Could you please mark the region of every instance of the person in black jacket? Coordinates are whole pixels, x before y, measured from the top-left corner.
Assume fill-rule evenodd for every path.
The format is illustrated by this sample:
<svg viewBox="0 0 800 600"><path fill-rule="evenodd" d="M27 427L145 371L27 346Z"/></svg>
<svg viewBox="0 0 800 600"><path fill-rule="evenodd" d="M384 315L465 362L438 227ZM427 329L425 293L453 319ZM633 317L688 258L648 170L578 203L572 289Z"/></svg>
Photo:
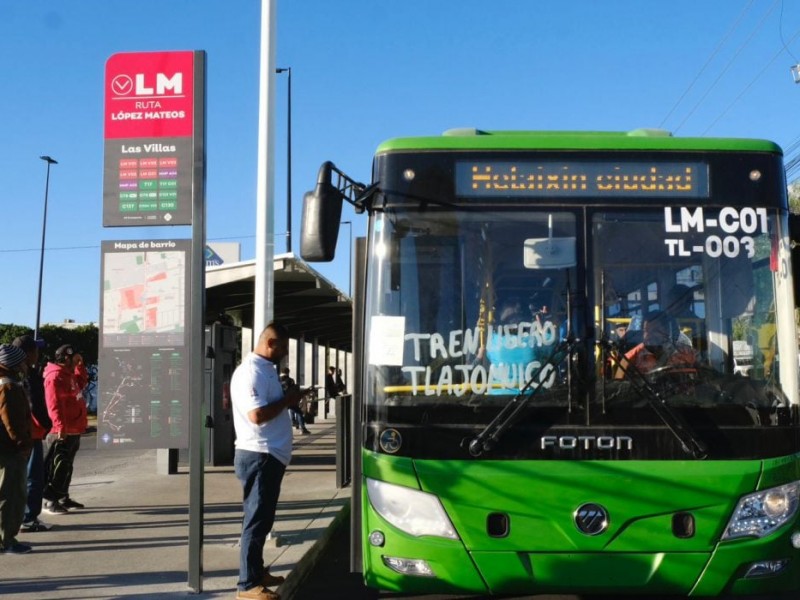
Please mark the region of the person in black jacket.
<svg viewBox="0 0 800 600"><path fill-rule="evenodd" d="M342 369L338 368L336 371L336 386L338 395L342 395L346 394L346 386L343 380L342 373Z"/></svg>
<svg viewBox="0 0 800 600"><path fill-rule="evenodd" d="M329 402L339 394L336 382L335 375L336 368L330 365L327 370L325 378L325 388L324 411L324 416L326 419L330 408Z"/></svg>
<svg viewBox="0 0 800 600"><path fill-rule="evenodd" d="M33 532L47 530L51 527L38 519L42 511L45 480L45 471L43 441L53 425L45 401L43 380L39 363L39 351L45 345L43 340L35 340L31 335L24 335L17 338L11 343L25 352L28 369L27 379L24 383L29 398L32 417L32 433L33 445L27 468L27 503L22 525L22 531Z"/></svg>

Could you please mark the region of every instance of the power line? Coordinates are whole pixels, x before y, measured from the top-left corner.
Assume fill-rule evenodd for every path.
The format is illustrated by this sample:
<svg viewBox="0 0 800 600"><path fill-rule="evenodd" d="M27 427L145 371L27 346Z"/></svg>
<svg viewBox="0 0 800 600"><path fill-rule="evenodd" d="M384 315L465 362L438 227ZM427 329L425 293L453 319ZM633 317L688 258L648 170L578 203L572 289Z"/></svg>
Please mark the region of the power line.
<svg viewBox="0 0 800 600"><path fill-rule="evenodd" d="M785 163L785 167L787 183L791 184L793 182L791 179L793 175L797 172L800 167L800 156L796 156Z"/></svg>
<svg viewBox="0 0 800 600"><path fill-rule="evenodd" d="M789 154L800 148L800 136L799 136L793 140L784 150L784 154Z"/></svg>
<svg viewBox="0 0 800 600"><path fill-rule="evenodd" d="M88 246L80 246L50 247L44 249L47 251L65 251L91 249L99 249L100 245L90 245ZM36 252L40 252L42 248L38 247L36 248L0 249L0 253L13 253ZM229 240L238 240L255 238L255 235L248 235L246 236L237 236L214 238L207 239L209 242ZM274 235L286 235L283 233L277 233Z"/></svg>
<svg viewBox="0 0 800 600"><path fill-rule="evenodd" d="M704 136L718 122L747 92L775 61L783 51L781 48L768 62L764 67L745 87L724 110L702 133ZM790 43L800 36L800 29L791 38Z"/></svg>
<svg viewBox="0 0 800 600"><path fill-rule="evenodd" d="M79 246L59 247L45 248L46 251L63 250L97 249L100 246L95 245L91 246ZM42 251L40 247L36 248L10 249L0 249L0 253L14 253L31 252L33 251L38 252Z"/></svg>
<svg viewBox="0 0 800 600"><path fill-rule="evenodd" d="M778 4L778 0L776 0L773 4L761 19L745 42L739 47L734 55L728 62L724 68L708 88L705 93L681 122L675 130L675 132L678 132L699 107L721 79L730 68L744 49L746 48L763 25L768 17Z"/></svg>
<svg viewBox="0 0 800 600"><path fill-rule="evenodd" d="M667 114L659 125L660 128L663 128L666 122L684 99L692 89L702 75L733 33L738 27L745 14L753 4L754 0L750 1L741 12L734 23L723 37L689 85Z"/></svg>
<svg viewBox="0 0 800 600"><path fill-rule="evenodd" d="M787 45L784 39L783 32L783 16L784 2L785 1L781 0L781 8L779 24L779 32L782 44L784 48L796 64L799 63L797 59L790 50Z"/></svg>

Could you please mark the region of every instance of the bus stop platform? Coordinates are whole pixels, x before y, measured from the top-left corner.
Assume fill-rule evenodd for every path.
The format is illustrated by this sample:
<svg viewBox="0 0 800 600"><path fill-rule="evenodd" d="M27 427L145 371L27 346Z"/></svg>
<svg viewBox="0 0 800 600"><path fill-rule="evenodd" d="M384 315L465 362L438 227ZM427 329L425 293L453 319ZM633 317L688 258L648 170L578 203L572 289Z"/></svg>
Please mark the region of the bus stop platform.
<svg viewBox="0 0 800 600"><path fill-rule="evenodd" d="M189 587L189 512L189 469L181 463L175 475L157 474L156 450L96 450L95 433L83 435L69 494L87 507L56 516L44 512L39 519L52 526L50 531L20 533L17 539L34 547L32 552L24 555L0 554L0 598L7 599L170 598L235 598L238 575L242 490L231 466L206 466L204 478L204 516L201 591ZM326 545L335 527L349 515L350 488L337 488L335 416L308 425L311 435L296 435L292 461L283 480L272 539L268 541L263 554L271 574L286 576L286 581L277 589L283 600L290 600Z"/></svg>

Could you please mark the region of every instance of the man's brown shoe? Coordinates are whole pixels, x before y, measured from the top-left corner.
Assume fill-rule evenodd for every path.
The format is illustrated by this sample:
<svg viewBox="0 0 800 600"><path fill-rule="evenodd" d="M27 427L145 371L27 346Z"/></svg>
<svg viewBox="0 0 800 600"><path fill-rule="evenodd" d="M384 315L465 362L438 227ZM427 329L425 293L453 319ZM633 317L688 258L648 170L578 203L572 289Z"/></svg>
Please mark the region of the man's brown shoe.
<svg viewBox="0 0 800 600"><path fill-rule="evenodd" d="M247 590L238 590L236 596L236 600L280 600L280 595L260 585L259 585Z"/></svg>
<svg viewBox="0 0 800 600"><path fill-rule="evenodd" d="M277 586L282 585L285 581L285 577L272 575L267 571L265 571L263 577L261 584L266 587Z"/></svg>

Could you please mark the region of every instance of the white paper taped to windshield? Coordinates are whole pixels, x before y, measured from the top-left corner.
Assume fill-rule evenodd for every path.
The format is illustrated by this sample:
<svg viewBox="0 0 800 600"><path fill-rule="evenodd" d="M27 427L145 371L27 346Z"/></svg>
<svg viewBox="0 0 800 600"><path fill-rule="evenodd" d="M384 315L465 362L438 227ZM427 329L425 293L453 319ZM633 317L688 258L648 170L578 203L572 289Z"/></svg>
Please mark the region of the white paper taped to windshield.
<svg viewBox="0 0 800 600"><path fill-rule="evenodd" d="M402 366L405 328L405 317L399 316L372 316L370 322L369 345L369 364L379 366Z"/></svg>

